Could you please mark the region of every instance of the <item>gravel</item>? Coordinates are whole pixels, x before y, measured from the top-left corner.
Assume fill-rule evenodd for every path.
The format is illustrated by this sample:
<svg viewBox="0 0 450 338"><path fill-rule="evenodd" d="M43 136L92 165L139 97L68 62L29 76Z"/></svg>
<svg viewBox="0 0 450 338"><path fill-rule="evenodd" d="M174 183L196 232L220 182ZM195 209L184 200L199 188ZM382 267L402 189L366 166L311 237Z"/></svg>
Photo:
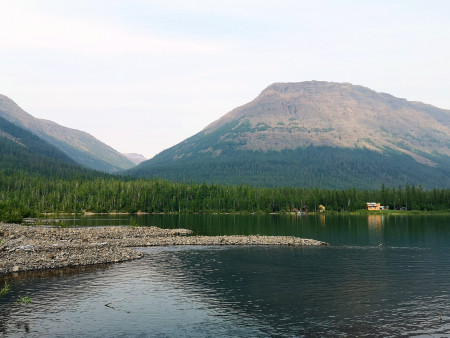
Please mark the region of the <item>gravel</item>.
<svg viewBox="0 0 450 338"><path fill-rule="evenodd" d="M143 253L133 249L133 247L165 246L178 245L303 245L327 245L327 243L310 239L305 239L289 236L261 236L257 235L245 236L193 236L192 230L182 229L163 229L155 227L135 227L127 226L80 228L67 228L36 226L28 226L0 223L0 276L17 272L92 265L125 261L142 258Z"/></svg>

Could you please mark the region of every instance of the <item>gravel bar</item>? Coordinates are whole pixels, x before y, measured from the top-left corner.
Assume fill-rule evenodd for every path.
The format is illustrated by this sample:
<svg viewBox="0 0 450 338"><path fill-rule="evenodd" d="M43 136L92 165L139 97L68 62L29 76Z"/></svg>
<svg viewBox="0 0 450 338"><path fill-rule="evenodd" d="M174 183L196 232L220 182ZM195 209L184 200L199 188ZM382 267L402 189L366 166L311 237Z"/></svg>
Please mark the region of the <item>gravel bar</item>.
<svg viewBox="0 0 450 338"><path fill-rule="evenodd" d="M163 229L155 227L139 227L123 226L79 228L67 228L36 226L26 226L0 223L0 276L17 272L72 267L125 261L142 258L143 253L130 248L138 247L185 245L290 245L309 246L328 245L324 242L289 236L262 236L258 235L242 236L193 236L192 230L182 229Z"/></svg>

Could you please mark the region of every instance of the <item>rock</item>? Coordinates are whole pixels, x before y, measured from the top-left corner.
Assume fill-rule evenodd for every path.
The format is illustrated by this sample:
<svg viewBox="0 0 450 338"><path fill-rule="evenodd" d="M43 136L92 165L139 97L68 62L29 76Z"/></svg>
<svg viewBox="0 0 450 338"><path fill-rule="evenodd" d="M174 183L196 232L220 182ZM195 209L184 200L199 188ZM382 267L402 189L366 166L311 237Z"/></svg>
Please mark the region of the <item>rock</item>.
<svg viewBox="0 0 450 338"><path fill-rule="evenodd" d="M34 249L33 245L22 245L24 246L19 246L15 248L15 250L22 251L34 251Z"/></svg>

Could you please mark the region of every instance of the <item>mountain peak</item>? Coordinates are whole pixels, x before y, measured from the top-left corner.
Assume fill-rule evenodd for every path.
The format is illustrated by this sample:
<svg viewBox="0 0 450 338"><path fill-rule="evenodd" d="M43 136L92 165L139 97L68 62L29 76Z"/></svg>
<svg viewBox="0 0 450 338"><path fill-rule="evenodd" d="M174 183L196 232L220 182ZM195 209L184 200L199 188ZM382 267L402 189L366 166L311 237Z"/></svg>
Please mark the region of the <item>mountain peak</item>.
<svg viewBox="0 0 450 338"><path fill-rule="evenodd" d="M147 160L148 159L141 154L135 153L124 153L121 155L123 155L129 159L131 161L136 164L136 165L141 163Z"/></svg>
<svg viewBox="0 0 450 338"><path fill-rule="evenodd" d="M222 137L231 143L237 136L240 149L261 151L291 149L308 146L327 146L351 148L365 148L381 152L387 147L410 154L410 149L418 149L429 154L436 152L450 156L449 147L442 147L441 141L450 145L448 122L450 112L420 103L407 101L385 93L379 93L368 88L347 83L341 83L316 81L294 83L274 83L261 92L259 96L249 103L235 109L204 129L205 134L209 134L234 121L234 126ZM420 156L411 154L416 160L431 164Z"/></svg>
<svg viewBox="0 0 450 338"><path fill-rule="evenodd" d="M409 183L433 186L450 186L450 111L417 102L412 102L384 93L380 93L365 87L346 83L308 81L296 83L275 83L267 87L253 101L236 108L208 126L202 131L134 168L129 172L142 176L157 176L178 180L196 180L212 182L274 186L313 186L340 188L356 187L378 187L382 183L394 185Z"/></svg>

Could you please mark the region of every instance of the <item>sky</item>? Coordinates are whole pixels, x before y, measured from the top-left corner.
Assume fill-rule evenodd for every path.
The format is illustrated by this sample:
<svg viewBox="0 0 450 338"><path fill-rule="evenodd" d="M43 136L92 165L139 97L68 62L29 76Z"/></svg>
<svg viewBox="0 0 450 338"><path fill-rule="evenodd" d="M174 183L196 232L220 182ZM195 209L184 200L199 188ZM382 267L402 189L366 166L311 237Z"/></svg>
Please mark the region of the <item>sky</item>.
<svg viewBox="0 0 450 338"><path fill-rule="evenodd" d="M322 1L280 0L173 1L167 0L0 0L0 93L11 98L23 109L35 117L52 120L67 127L83 130L122 153L137 152L149 158L193 135L233 109L254 99L273 82L297 82L315 80L353 83L413 101L420 101L450 110L450 1L382 0L377 1L351 0Z"/></svg>

